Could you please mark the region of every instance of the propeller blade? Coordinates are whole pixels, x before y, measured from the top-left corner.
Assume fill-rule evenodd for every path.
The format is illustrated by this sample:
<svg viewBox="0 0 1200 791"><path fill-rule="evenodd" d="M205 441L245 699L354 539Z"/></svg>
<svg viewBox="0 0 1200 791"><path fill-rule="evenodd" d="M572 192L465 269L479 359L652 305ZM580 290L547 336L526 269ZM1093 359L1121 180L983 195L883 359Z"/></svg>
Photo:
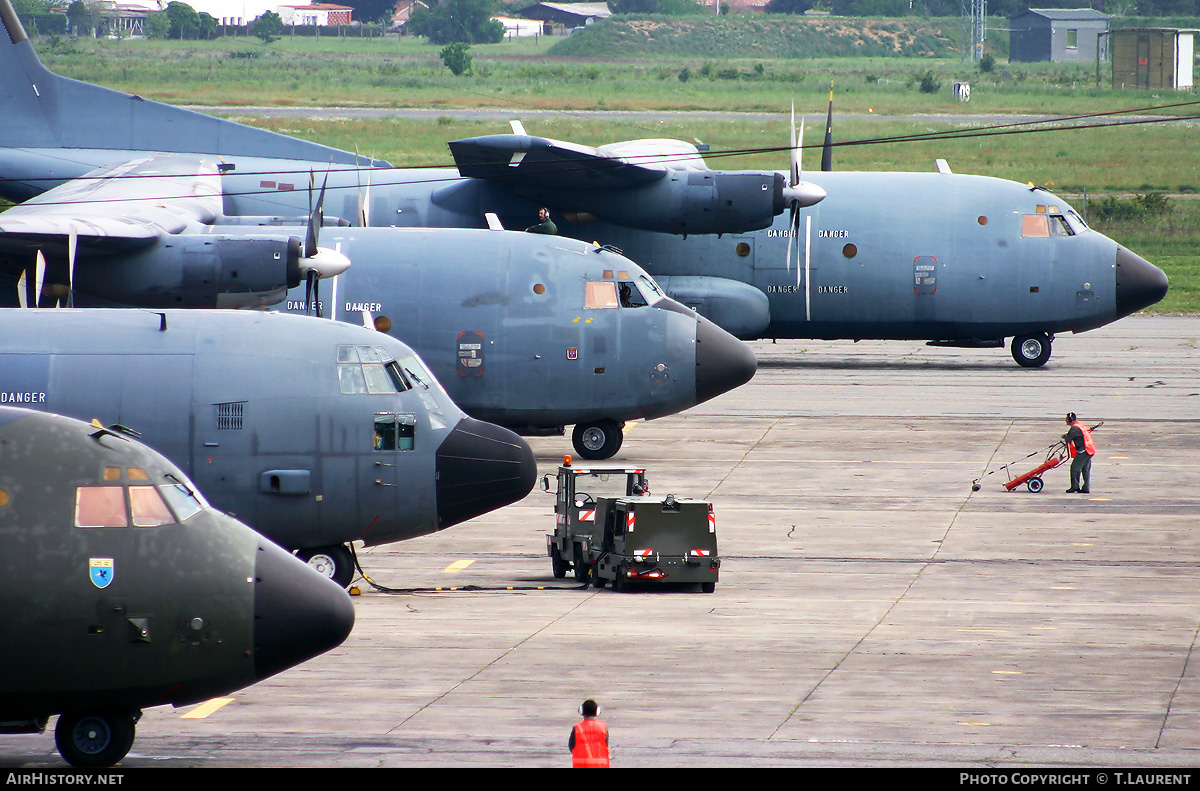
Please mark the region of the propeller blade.
<svg viewBox="0 0 1200 791"><path fill-rule="evenodd" d="M795 119L794 102L793 100L791 108L790 139L790 173L789 186L794 186L799 183L800 179L801 166L800 161L800 153L798 150L798 140ZM802 131L799 138L799 143L802 147Z"/></svg>
<svg viewBox="0 0 1200 791"><path fill-rule="evenodd" d="M18 302L20 308L28 308L27 282L27 275L26 270L22 270L17 282Z"/></svg>
<svg viewBox="0 0 1200 791"><path fill-rule="evenodd" d="M319 291L320 287L320 278L316 277L314 281L314 290L315 314L318 318L322 318L322 310Z"/></svg>
<svg viewBox="0 0 1200 791"><path fill-rule="evenodd" d="M338 301L338 289L339 277L335 275L332 280L331 306L330 315L330 320L336 320L336 312ZM340 243L337 247L337 251L340 255Z"/></svg>
<svg viewBox="0 0 1200 791"><path fill-rule="evenodd" d="M38 250L36 254L35 287L34 298L34 302L36 306L40 307L40 303L44 282L46 263L42 250Z"/></svg>
<svg viewBox="0 0 1200 791"><path fill-rule="evenodd" d="M78 234L74 224L69 225L68 246L68 280L67 285L68 289L67 302L67 306L72 308L74 307L73 294L73 284L77 247L77 242Z"/></svg>
<svg viewBox="0 0 1200 791"><path fill-rule="evenodd" d="M788 227L788 241L786 251L785 263L786 269L790 272L792 256L793 236L791 229L795 223L794 220L797 210L795 202L792 202Z"/></svg>
<svg viewBox="0 0 1200 791"><path fill-rule="evenodd" d="M822 172L828 172L832 171L832 120L833 98L833 84L831 80L826 130L822 152L822 161L821 168Z"/></svg>
<svg viewBox="0 0 1200 791"><path fill-rule="evenodd" d="M313 192L315 188L315 173L310 169L310 182L308 194L309 214L307 229L304 247L304 257L309 258L315 255L317 250L317 237L318 233L315 221L315 212L313 204Z"/></svg>
<svg viewBox="0 0 1200 791"><path fill-rule="evenodd" d="M371 165L366 168L366 175L367 183L365 189L362 183L363 168L359 162L356 167L357 195L357 215L358 223L362 228L370 225L370 207ZM357 162L358 154L357 145L355 151ZM373 163L373 156L370 161Z"/></svg>
<svg viewBox="0 0 1200 791"><path fill-rule="evenodd" d="M306 274L306 290L305 309L306 315L311 315L313 307L313 287L318 277L317 271L310 269Z"/></svg>

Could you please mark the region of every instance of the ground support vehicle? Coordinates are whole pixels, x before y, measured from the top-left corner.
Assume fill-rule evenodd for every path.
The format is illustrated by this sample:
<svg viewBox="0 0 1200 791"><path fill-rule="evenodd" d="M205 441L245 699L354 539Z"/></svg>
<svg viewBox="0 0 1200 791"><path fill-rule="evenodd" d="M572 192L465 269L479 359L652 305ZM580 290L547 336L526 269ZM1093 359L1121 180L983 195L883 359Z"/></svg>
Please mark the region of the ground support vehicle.
<svg viewBox="0 0 1200 791"><path fill-rule="evenodd" d="M547 553L551 560L554 577L562 579L570 569L579 582L589 582L589 564L588 559L598 498L635 496L650 493L644 469L618 466L575 466L568 455L558 469L555 511L555 531L547 536ZM542 482L544 491L550 491L550 478L545 476Z"/></svg>
<svg viewBox="0 0 1200 791"><path fill-rule="evenodd" d="M710 502L664 497L601 498L597 502L589 555L592 584L599 589L610 581L614 590L623 590L636 583L673 584L698 583L704 592L713 593L718 579L720 560L717 550L714 513Z"/></svg>

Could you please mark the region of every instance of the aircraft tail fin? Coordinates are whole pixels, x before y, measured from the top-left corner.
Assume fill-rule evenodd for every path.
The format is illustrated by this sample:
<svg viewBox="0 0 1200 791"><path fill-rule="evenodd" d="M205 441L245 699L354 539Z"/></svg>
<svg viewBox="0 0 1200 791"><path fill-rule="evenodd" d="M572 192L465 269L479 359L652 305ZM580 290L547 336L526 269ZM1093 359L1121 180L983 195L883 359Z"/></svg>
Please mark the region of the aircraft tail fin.
<svg viewBox="0 0 1200 791"><path fill-rule="evenodd" d="M370 161L355 154L293 138L56 75L43 66L10 0L0 0L0 20L7 35L0 37L0 68L5 90L0 91L0 148L71 148L142 152L149 151L308 160L326 163L371 165Z"/></svg>

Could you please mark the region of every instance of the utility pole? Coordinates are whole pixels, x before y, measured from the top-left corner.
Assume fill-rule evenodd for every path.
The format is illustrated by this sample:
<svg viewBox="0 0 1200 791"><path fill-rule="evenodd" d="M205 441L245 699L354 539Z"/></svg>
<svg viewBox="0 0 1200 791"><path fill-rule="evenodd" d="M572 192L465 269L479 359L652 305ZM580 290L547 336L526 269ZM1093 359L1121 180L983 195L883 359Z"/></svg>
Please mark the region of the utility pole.
<svg viewBox="0 0 1200 791"><path fill-rule="evenodd" d="M984 45L987 33L987 0L963 0L962 5L963 26L968 31L968 52L971 62L977 62L982 58Z"/></svg>

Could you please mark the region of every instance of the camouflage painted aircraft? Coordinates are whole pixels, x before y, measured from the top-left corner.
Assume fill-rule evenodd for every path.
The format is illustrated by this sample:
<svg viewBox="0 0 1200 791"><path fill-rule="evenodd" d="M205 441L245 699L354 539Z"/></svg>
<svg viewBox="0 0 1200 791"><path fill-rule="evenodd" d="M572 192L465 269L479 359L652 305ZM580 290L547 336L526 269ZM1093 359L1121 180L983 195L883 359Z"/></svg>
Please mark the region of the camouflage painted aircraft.
<svg viewBox="0 0 1200 791"><path fill-rule="evenodd" d="M0 38L0 71L23 87L0 95L0 194L26 202L0 215L0 279L0 304L38 304L249 307L275 304L292 288L286 309L357 321L363 309L428 360L456 401L470 414L530 433L560 433L571 423L576 451L587 458L606 458L620 450L624 421L672 414L744 383L755 373L755 356L744 344L665 295L639 267L616 252L571 239L518 233L342 227L348 219L325 219L326 194L360 225L369 225L370 188L358 183L358 168L373 163L343 152L58 77L41 65L7 0L0 0L0 15L9 39ZM341 295L326 307L320 297L321 281L334 278ZM278 202L255 200L263 192L284 197Z"/></svg>
<svg viewBox="0 0 1200 791"><path fill-rule="evenodd" d="M435 532L523 498L533 487L537 463L527 443L507 429L464 416L410 347L375 330L308 317L252 311L88 309L0 309L0 403L132 427L152 447L185 471L210 501L310 563L342 585L350 583L355 568L348 543L384 544Z"/></svg>
<svg viewBox="0 0 1200 791"><path fill-rule="evenodd" d="M76 767L107 767L122 760L134 741L136 724L144 708L168 704L183 706L233 692L340 645L351 631L355 615L348 594L242 523L210 507L180 469L117 427L105 428L57 415L0 406L0 594L8 610L0 623L4 671L0 676L0 733L41 733L51 715L59 715L54 735L61 756Z"/></svg>

